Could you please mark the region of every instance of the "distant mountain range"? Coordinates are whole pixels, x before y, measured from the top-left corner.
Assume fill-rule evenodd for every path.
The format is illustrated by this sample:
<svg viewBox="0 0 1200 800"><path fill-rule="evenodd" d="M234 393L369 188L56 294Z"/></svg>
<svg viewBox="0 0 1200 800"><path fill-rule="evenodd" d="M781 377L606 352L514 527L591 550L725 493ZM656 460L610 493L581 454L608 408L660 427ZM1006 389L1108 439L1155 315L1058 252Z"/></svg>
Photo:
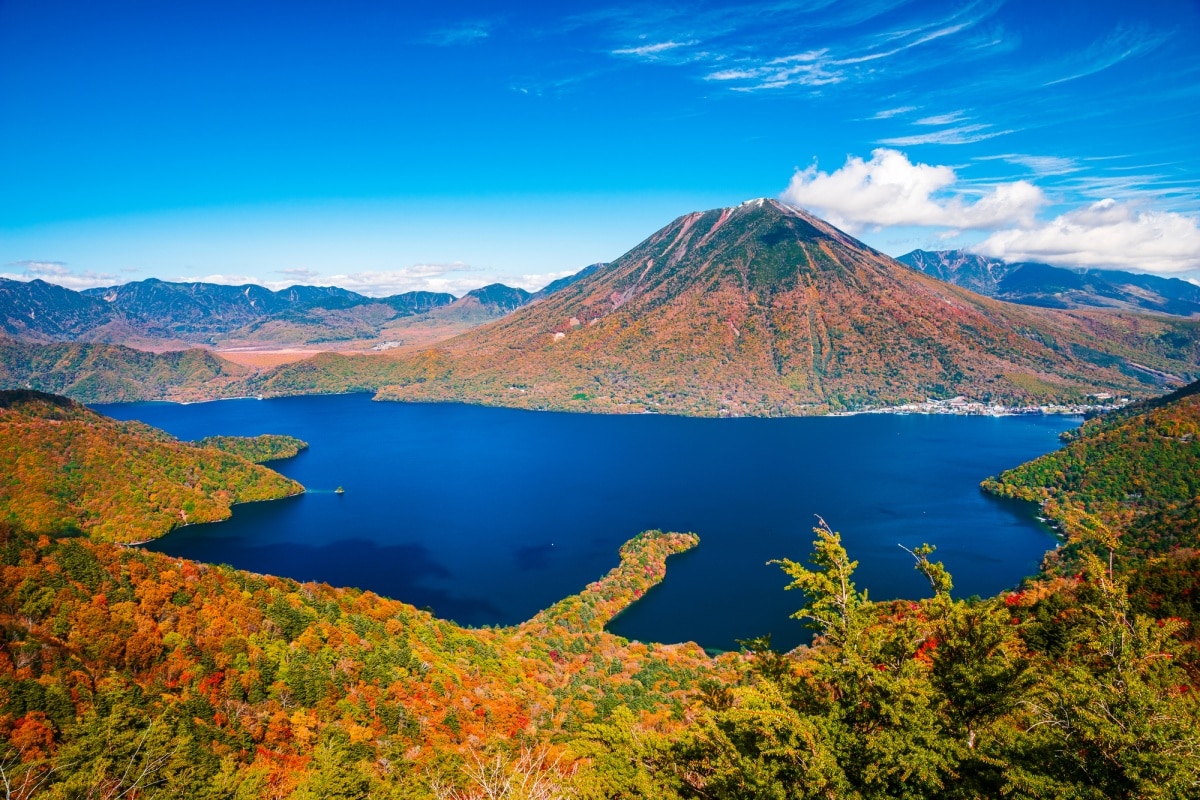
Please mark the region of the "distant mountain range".
<svg viewBox="0 0 1200 800"><path fill-rule="evenodd" d="M1200 315L1200 286L1178 279L1113 270L1061 268L1038 262L1006 262L987 258L961 250L931 251L915 250L896 259L924 273L982 294L1011 302L1050 308L1069 308L1092 307L1148 311L1183 316Z"/></svg>
<svg viewBox="0 0 1200 800"><path fill-rule="evenodd" d="M331 391L342 385L380 387L380 397L411 400L453 399L529 407L592 410L655 410L695 414L797 414L878 406L959 394L999 403L1082 400L1091 392L1149 392L1154 384L1181 384L1200 368L1200 321L1090 309L1063 311L1002 303L912 270L811 215L771 200L757 200L740 206L684 215L622 256L513 313L421 352L374 363L331 355L278 368L249 380L255 394Z"/></svg>
<svg viewBox="0 0 1200 800"><path fill-rule="evenodd" d="M595 266L555 282L538 294L497 283L467 292L461 299L447 293L417 291L380 298L369 297L338 287L295 286L275 292L254 284L231 286L197 282L177 283L152 279L78 292L39 280L26 282L0 279L0 330L10 336L38 342L79 341L141 345L156 344L308 344L378 339L393 325L427 321L463 329L495 319L577 279Z"/></svg>

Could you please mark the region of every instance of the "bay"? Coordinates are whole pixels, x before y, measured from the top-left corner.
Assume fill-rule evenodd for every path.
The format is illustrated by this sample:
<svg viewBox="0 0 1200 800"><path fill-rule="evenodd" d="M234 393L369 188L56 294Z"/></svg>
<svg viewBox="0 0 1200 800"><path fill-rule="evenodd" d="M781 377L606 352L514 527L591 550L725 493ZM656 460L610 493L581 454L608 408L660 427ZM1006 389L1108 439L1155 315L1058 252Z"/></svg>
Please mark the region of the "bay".
<svg viewBox="0 0 1200 800"><path fill-rule="evenodd" d="M309 493L285 500L236 506L231 521L181 528L146 546L166 554L299 579L365 588L469 625L517 623L599 577L617 564L620 544L645 529L693 531L702 537L699 548L671 559L666 580L611 624L611 631L630 638L663 642L694 641L713 649L734 649L737 640L770 633L776 646L791 647L809 638L801 623L789 617L803 598L783 589L788 580L770 559L806 560L817 513L841 533L850 556L860 562L855 580L875 599L924 597L929 588L899 545L933 544L954 578L956 596L993 595L1034 572L1055 538L1034 517L1032 506L982 495L978 481L1058 447L1057 434L1080 423L1077 417L864 416L775 419L697 419L651 415L618 416L521 411L456 404L382 404L358 394L186 404L154 403L97 405L102 414L145 422L188 440L216 434L290 433L310 443L308 451L270 466L306 485Z"/></svg>

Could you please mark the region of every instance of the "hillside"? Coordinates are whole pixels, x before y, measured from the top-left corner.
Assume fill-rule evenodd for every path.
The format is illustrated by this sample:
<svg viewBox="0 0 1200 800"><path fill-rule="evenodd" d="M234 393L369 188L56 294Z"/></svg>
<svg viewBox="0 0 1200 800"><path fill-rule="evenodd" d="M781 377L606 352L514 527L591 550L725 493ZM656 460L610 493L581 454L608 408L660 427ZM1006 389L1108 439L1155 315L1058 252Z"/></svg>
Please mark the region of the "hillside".
<svg viewBox="0 0 1200 800"><path fill-rule="evenodd" d="M39 344L0 336L0 389L30 389L69 396L81 402L118 402L161 399L192 400L228 396L237 383L251 373L250 369L225 360L207 350L195 349L154 353L117 345L70 343Z"/></svg>
<svg viewBox="0 0 1200 800"><path fill-rule="evenodd" d="M233 503L282 498L304 490L299 484L226 449L279 451L275 442L220 443L224 448L188 445L143 424L116 422L65 398L31 391L0 391L0 519L32 532L58 535L83 534L102 541L131 542L159 537L178 525L226 519Z"/></svg>
<svg viewBox="0 0 1200 800"><path fill-rule="evenodd" d="M901 256L897 260L924 273L991 297L1011 302L1050 308L1107 308L1185 316L1200 315L1200 286L1178 279L1113 270L1087 269L1068 269L1035 262L1005 262L976 255L961 250L935 251L917 250Z"/></svg>
<svg viewBox="0 0 1200 800"><path fill-rule="evenodd" d="M606 621L663 578L667 556L696 545L693 535L644 533L623 547L618 568L524 625L503 629L464 629L397 601L364 592L261 576L78 539L40 539L0 523L0 622L7 634L0 650L0 768L20 796L76 797L92 792L150 798L226 796L312 798L447 797L433 787L466 787L463 769L495 754L506 775L526 747L526 771L562 782L581 765L563 744L602 719L637 720L651 730L677 728L701 680L734 681L737 671L730 660L713 661L697 647L632 644L602 631Z"/></svg>
<svg viewBox="0 0 1200 800"><path fill-rule="evenodd" d="M1010 404L1084 400L1092 392L1152 394L1160 383L1180 385L1200 367L1200 321L1086 310L1054 311L1000 303L915 272L804 212L768 199L681 217L615 261L522 309L423 352L376 362L329 357L285 366L247 382L247 392L284 394L348 386L380 388L381 399L460 400L537 408L610 411L658 411L688 414L802 414L891 405L909 401L965 395L981 401Z"/></svg>
<svg viewBox="0 0 1200 800"><path fill-rule="evenodd" d="M757 639L742 653L710 659L695 645L642 645L603 632L604 623L664 578L667 557L697 544L694 536L649 532L624 545L617 569L522 626L468 630L372 593L261 576L77 538L38 537L0 524L0 768L14 798L78 796L352 798L720 798L760 797L965 800L978 797L1184 798L1200 777L1200 705L1176 621L1132 616L1124 606L1124 587L1092 562L1073 580L983 601L952 600L946 572L919 547L916 566L931 577L932 598L872 604L853 582L853 568L836 533L821 527L810 567L786 560L802 617L819 635L813 647L782 656Z"/></svg>
<svg viewBox="0 0 1200 800"><path fill-rule="evenodd" d="M394 346L422 346L448 339L488 322L499 318L530 302L534 296L525 290L495 283L468 292L458 299L418 315L392 321L381 326L379 337L389 342Z"/></svg>
<svg viewBox="0 0 1200 800"><path fill-rule="evenodd" d="M1136 608L1187 619L1200 635L1200 386L1199 381L1165 397L1138 404L1087 422L1058 450L983 482L983 488L992 493L1041 503L1044 515L1054 522L1066 538L1067 546L1055 554L1049 566L1057 570L1075 569L1081 552L1090 550L1112 558L1115 570L1130 575Z"/></svg>

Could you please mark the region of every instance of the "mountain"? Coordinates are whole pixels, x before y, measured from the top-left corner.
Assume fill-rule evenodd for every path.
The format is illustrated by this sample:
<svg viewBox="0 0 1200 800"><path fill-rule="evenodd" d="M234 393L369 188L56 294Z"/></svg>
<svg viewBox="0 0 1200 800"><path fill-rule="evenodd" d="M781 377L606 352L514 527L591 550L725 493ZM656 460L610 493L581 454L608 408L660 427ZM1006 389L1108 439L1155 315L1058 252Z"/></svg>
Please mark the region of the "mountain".
<svg viewBox="0 0 1200 800"><path fill-rule="evenodd" d="M597 263L588 266L568 276L554 280L533 295L534 299L539 299L567 287L607 266L607 263Z"/></svg>
<svg viewBox="0 0 1200 800"><path fill-rule="evenodd" d="M532 297L531 293L519 288L515 288L499 283L495 283L467 292L463 297L444 307L434 314L436 318L461 320L474 322L499 318L527 304Z"/></svg>
<svg viewBox="0 0 1200 800"><path fill-rule="evenodd" d="M946 282L955 284L987 296L995 296L999 283L1009 270L1004 262L986 258L962 250L928 251L918 249L899 257L898 261Z"/></svg>
<svg viewBox="0 0 1200 800"><path fill-rule="evenodd" d="M144 424L116 422L63 397L30 391L0 391L0 508L8 520L31 532L56 534L83 533L100 540L130 542L158 537L180 524L228 519L233 503L280 498L303 491L300 485L237 454L214 447L188 445ZM257 441L223 442L225 449L270 450L278 446L273 440Z"/></svg>
<svg viewBox="0 0 1200 800"><path fill-rule="evenodd" d="M85 341L140 344L157 342L210 343L225 339L293 343L377 338L381 326L392 320L418 315L456 301L452 294L418 291L376 299L336 287L295 286L275 292L254 284L231 286L197 282L177 283L152 279L76 292L38 280L27 282L0 279L0 329L11 336L38 341Z"/></svg>
<svg viewBox="0 0 1200 800"><path fill-rule="evenodd" d="M455 399L517 406L603 410L658 410L689 414L799 414L860 408L959 395L1004 404L1080 400L1095 392L1147 394L1156 383L1181 384L1200 367L1200 321L1089 311L1053 311L998 302L916 272L807 213L771 200L756 200L737 207L688 214L672 222L620 258L535 303L424 352L396 358L391 365L344 362L332 357L315 364L285 366L252 382L253 392L293 392L332 387L354 371L372 370L371 381L393 383L380 391L388 399Z"/></svg>
<svg viewBox="0 0 1200 800"><path fill-rule="evenodd" d="M1067 269L1036 262L1009 263L986 258L960 250L936 251L915 250L896 259L924 273L986 295L1010 302L1053 308L1093 307L1148 311L1181 316L1200 315L1200 286L1179 279L1111 270L1089 269Z"/></svg>
<svg viewBox="0 0 1200 800"><path fill-rule="evenodd" d="M497 283L470 291L451 303L439 306L419 315L394 320L381 326L379 338L386 340L385 348L400 346L427 346L460 334L473 328L501 317L531 302L534 296L525 290Z"/></svg>
<svg viewBox="0 0 1200 800"><path fill-rule="evenodd" d="M100 300L39 279L26 282L0 278L0 330L10 335L41 340L68 340L85 334L110 322L112 318L111 310Z"/></svg>

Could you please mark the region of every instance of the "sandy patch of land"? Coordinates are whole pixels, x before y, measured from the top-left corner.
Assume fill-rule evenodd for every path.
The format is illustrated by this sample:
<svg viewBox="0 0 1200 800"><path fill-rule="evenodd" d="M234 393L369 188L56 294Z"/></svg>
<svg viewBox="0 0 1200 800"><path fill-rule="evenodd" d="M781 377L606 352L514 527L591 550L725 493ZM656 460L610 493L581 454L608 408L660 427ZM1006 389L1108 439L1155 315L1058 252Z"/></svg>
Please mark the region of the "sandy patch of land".
<svg viewBox="0 0 1200 800"><path fill-rule="evenodd" d="M267 368L303 360L323 352L327 352L331 350L313 349L284 348L273 350L230 349L224 350L214 350L215 354L226 360L246 366L261 368Z"/></svg>

